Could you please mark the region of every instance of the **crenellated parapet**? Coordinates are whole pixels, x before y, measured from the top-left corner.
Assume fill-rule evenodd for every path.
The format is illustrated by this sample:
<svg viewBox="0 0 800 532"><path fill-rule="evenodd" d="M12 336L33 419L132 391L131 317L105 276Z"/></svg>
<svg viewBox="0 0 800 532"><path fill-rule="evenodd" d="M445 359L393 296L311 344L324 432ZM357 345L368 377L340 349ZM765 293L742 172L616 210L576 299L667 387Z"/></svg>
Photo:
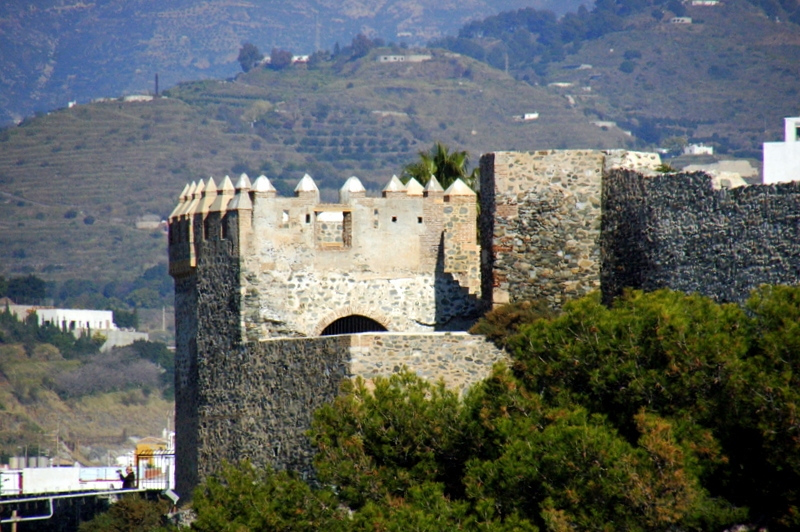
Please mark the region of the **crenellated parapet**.
<svg viewBox="0 0 800 532"><path fill-rule="evenodd" d="M251 337L310 335L326 325L326 317L353 306L352 296L361 291L374 295L371 314L395 316L388 325L393 330L436 330L460 317L475 315L480 293L480 255L476 231L477 195L459 179L445 191L433 175L425 186L413 179L404 184L393 175L378 197L369 197L361 181L353 175L340 188L338 203L322 203L317 185L307 174L296 185L293 198L280 196L268 178L262 175L252 181L243 173L235 185L227 175L218 183L213 178L186 185L170 218L170 273L176 278L193 275L200 264L231 258L241 272L242 324ZM340 276L350 277L345 284L340 283Z"/></svg>

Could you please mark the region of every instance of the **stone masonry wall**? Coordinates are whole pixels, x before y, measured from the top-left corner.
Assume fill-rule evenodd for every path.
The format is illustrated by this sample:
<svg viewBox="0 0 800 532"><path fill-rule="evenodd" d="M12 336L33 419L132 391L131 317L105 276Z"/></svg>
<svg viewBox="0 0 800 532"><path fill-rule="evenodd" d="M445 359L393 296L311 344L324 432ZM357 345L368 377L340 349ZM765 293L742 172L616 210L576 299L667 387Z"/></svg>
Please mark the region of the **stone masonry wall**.
<svg viewBox="0 0 800 532"><path fill-rule="evenodd" d="M525 299L545 299L551 306L559 307L567 297L579 297L599 288L599 247L601 182L604 160L603 152L591 150L545 150L533 152L498 152L484 157L481 162L481 225L482 247L489 250L482 262L483 294L491 294L491 301L494 305Z"/></svg>
<svg viewBox="0 0 800 532"><path fill-rule="evenodd" d="M342 379L360 376L368 380L380 375L387 376L405 367L430 380L444 379L448 386L461 391L489 375L493 365L506 360L506 355L483 338L464 333L404 334L382 333L361 334L298 339L274 339L248 343L228 353L220 353L199 373L198 386L203 392L198 409L199 479L216 471L222 460L235 461L248 458L256 465L292 469L308 476L312 470L313 449L306 435L311 426L314 411L337 396Z"/></svg>
<svg viewBox="0 0 800 532"><path fill-rule="evenodd" d="M800 276L800 184L762 185L716 190L712 188L711 178L703 174L672 174L649 177L634 172L617 170L610 173L605 182L603 194L603 266L601 274L604 300L610 301L626 287L649 290L667 287L689 293L699 293L724 301L742 302L751 290L762 284L797 284Z"/></svg>
<svg viewBox="0 0 800 532"><path fill-rule="evenodd" d="M397 372L404 366L418 375L432 381L443 379L448 388L464 392L472 385L487 377L496 363L505 363L509 361L508 355L483 337L462 333L453 333L409 334L405 333L386 333L374 334L368 333L351 336L351 352L350 372L352 376L359 376L368 379Z"/></svg>
<svg viewBox="0 0 800 532"><path fill-rule="evenodd" d="M353 314L369 317L392 331L431 332L437 330L452 330L473 322L480 310L478 274L479 258L475 235L475 202L450 201L442 195L435 197L410 196L401 191L388 198L351 198L347 204L298 203L298 198L258 198L253 202L252 237L241 253L243 304L243 319L249 341L272 337L315 336L336 319Z"/></svg>
<svg viewBox="0 0 800 532"><path fill-rule="evenodd" d="M551 307L558 308L568 299L578 298L600 288L600 238L602 182L604 173L615 167L632 167L651 170L660 164L659 155L621 150L608 151L588 150L541 150L530 152L498 152L484 155L481 160L481 269L483 298L495 305L526 299L546 300Z"/></svg>

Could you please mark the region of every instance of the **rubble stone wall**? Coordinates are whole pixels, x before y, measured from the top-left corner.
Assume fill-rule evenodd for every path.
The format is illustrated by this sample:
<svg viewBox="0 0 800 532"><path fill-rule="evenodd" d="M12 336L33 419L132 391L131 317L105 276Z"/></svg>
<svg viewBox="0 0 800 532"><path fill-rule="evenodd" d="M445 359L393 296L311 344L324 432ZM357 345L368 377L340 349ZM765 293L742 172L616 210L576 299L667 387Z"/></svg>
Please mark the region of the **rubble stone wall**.
<svg viewBox="0 0 800 532"><path fill-rule="evenodd" d="M666 287L688 293L698 293L722 301L743 302L752 290L762 284L797 284L800 276L800 184L755 185L730 189L713 189L710 177L702 173L661 175L648 177L632 171L616 170L609 173L605 181L603 195L603 269L601 273L604 300L610 301L628 287L650 291Z"/></svg>
<svg viewBox="0 0 800 532"><path fill-rule="evenodd" d="M387 376L406 368L434 382L442 378L448 387L462 392L489 375L494 363L507 361L506 354L481 337L462 333L405 334L395 333L365 333L361 334L295 339L274 339L248 343L216 356L201 368L196 383L200 393L197 418L198 464L198 477L202 478L216 471L223 460L234 462L247 458L256 465L290 469L307 476L312 474L313 449L306 433L310 429L314 411L335 398L344 379L361 376L368 381L378 376Z"/></svg>

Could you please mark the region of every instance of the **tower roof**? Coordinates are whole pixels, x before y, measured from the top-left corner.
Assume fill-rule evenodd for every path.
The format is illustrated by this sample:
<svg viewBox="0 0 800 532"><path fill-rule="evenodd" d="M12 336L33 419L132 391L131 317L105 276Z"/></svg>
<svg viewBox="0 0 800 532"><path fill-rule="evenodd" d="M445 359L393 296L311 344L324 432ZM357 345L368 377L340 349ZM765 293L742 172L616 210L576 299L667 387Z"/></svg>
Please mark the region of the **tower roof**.
<svg viewBox="0 0 800 532"><path fill-rule="evenodd" d="M294 190L295 193L312 192L320 192L314 181L309 174L305 174L301 180L298 183Z"/></svg>
<svg viewBox="0 0 800 532"><path fill-rule="evenodd" d="M266 176L262 174L257 178L252 185L252 191L257 193L261 193L276 192L276 190L270 181Z"/></svg>
<svg viewBox="0 0 800 532"><path fill-rule="evenodd" d="M250 190L252 185L250 179L246 173L242 173L239 178L235 186L235 190Z"/></svg>
<svg viewBox="0 0 800 532"><path fill-rule="evenodd" d="M443 188L435 176L431 175L426 185L424 190L427 192L444 192Z"/></svg>

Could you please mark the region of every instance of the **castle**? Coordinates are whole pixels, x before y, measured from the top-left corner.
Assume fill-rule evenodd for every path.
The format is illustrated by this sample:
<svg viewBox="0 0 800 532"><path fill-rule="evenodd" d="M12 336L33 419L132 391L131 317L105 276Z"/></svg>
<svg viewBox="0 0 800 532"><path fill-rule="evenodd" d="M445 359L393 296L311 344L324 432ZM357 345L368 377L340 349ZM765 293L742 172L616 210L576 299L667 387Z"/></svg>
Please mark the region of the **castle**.
<svg viewBox="0 0 800 532"><path fill-rule="evenodd" d="M414 180L404 185L394 176L378 198L370 198L357 178L347 179L335 204L322 203L313 180L306 175L296 187L294 198L279 197L267 178L198 182L185 188L169 220L170 272L176 283L176 371L177 491L184 496L223 460L248 458L255 463L310 472L312 451L306 437L313 411L336 395L342 379L390 374L403 367L461 390L486 376L495 362L505 360L505 355L481 338L461 332L489 307L522 299L541 299L553 306L600 289L608 302L626 287L649 289L669 287L738 302L761 283L796 283L799 277L800 189L796 184L764 185L716 190L704 174L658 174L659 155L626 151L544 150L531 152L495 152L481 157L480 218L477 195L459 180L444 191L434 178L424 187Z"/></svg>

